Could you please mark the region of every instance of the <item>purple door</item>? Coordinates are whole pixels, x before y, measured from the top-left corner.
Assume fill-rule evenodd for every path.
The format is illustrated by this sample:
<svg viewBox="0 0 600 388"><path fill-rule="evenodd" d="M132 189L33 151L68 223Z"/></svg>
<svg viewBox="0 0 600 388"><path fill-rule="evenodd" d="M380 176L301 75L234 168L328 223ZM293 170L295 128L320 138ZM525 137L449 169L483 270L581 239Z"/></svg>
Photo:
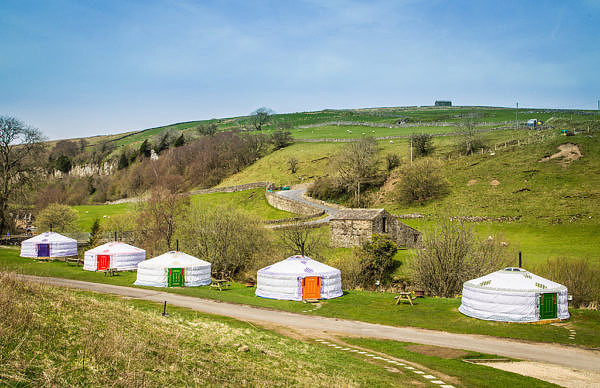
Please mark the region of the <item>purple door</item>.
<svg viewBox="0 0 600 388"><path fill-rule="evenodd" d="M49 257L50 255L50 251L49 244L38 244L38 257Z"/></svg>

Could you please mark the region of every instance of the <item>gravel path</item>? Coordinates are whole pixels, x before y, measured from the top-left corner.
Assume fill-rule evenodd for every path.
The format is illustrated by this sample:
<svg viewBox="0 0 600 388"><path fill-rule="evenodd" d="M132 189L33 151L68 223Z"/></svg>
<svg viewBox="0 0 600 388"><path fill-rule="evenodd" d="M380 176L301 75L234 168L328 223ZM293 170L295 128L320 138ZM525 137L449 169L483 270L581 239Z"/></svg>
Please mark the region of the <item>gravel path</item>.
<svg viewBox="0 0 600 388"><path fill-rule="evenodd" d="M533 343L478 335L460 334L406 327L395 327L342 319L311 316L300 314L215 301L146 289L95 283L67 279L21 275L17 275L25 280L57 286L62 286L147 300L161 303L165 300L169 304L217 315L226 316L240 320L281 326L296 330L313 332L317 337L321 332L323 336L334 334L349 336L356 336L408 342L481 352L519 359L555 364L575 369L600 372L600 352L562 345L554 344Z"/></svg>

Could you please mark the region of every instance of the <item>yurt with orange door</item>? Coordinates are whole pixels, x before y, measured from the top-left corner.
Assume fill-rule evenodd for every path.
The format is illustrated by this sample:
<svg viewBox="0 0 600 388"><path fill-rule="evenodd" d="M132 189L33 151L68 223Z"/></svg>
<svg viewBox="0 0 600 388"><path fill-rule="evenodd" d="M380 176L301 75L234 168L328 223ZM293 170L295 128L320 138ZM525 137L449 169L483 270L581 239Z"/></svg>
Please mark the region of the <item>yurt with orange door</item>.
<svg viewBox="0 0 600 388"><path fill-rule="evenodd" d="M138 263L137 279L135 285L159 287L191 287L209 285L211 282L211 263L205 261L179 251L171 251L148 260Z"/></svg>
<svg viewBox="0 0 600 388"><path fill-rule="evenodd" d="M300 301L306 299L330 299L342 296L341 271L305 256L296 255L261 269L257 273L257 287L254 295L266 298Z"/></svg>
<svg viewBox="0 0 600 388"><path fill-rule="evenodd" d="M76 256L77 254L77 240L67 237L55 232L46 232L25 240L21 244L21 251L20 256L29 258L44 257L52 258Z"/></svg>
<svg viewBox="0 0 600 388"><path fill-rule="evenodd" d="M145 260L146 256L145 250L136 247L122 242L114 241L96 247L85 252L84 257L84 264L83 269L90 271L100 271L110 269L121 270L136 270L139 263Z"/></svg>

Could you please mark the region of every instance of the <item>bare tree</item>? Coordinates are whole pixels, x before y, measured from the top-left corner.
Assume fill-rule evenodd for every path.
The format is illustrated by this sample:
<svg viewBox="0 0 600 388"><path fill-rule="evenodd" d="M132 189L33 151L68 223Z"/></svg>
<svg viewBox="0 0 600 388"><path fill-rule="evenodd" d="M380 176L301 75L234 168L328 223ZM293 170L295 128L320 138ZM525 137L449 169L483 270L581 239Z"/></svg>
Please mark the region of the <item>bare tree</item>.
<svg viewBox="0 0 600 388"><path fill-rule="evenodd" d="M138 227L145 245L152 250L158 250L164 247L168 250L171 250L173 246L173 237L179 220L186 212L189 202L189 197L179 194L172 193L168 188L160 186L150 192L148 200L144 203L138 216Z"/></svg>
<svg viewBox="0 0 600 388"><path fill-rule="evenodd" d="M281 229L280 234L280 239L283 245L291 255L296 254L304 256L313 256L318 257L319 252L323 247L323 243L321 239L321 234L310 225L300 222L298 222Z"/></svg>
<svg viewBox="0 0 600 388"><path fill-rule="evenodd" d="M270 243L266 230L258 219L251 215L233 208L221 206L209 206L199 203L192 205L182 218L177 235L186 251L212 263L212 272L225 278L238 276L262 256L270 254Z"/></svg>
<svg viewBox="0 0 600 388"><path fill-rule="evenodd" d="M357 206L361 206L361 184L366 181L372 179L377 172L377 166L378 162L377 155L378 148L375 139L371 137L363 137L360 141L351 143L342 149L338 154L336 158L336 162L337 170L344 184L350 192L354 192L355 202Z"/></svg>
<svg viewBox="0 0 600 388"><path fill-rule="evenodd" d="M293 156L288 159L288 167L292 174L295 174L297 170L298 160L298 159Z"/></svg>
<svg viewBox="0 0 600 388"><path fill-rule="evenodd" d="M474 115L470 114L465 116L459 126L458 131L458 137L457 150L460 154L465 155L469 155L473 153L478 149L483 147L483 141L477 133L475 128L475 124Z"/></svg>
<svg viewBox="0 0 600 388"><path fill-rule="evenodd" d="M451 222L447 221L438 224L425 233L422 248L418 250L412 263L413 279L415 283L424 288L433 295L444 297L453 297L461 293L463 283L470 279L475 278L504 267L509 263L509 250L501 244L498 239L491 239L481 242L477 241L472 229L459 222Z"/></svg>
<svg viewBox="0 0 600 388"><path fill-rule="evenodd" d="M42 173L41 165L41 158L44 148L42 143L43 138L39 130L30 127L14 117L0 116L0 231L4 232L12 225L8 215L8 203L16 194L20 188L25 187Z"/></svg>
<svg viewBox="0 0 600 388"><path fill-rule="evenodd" d="M272 109L265 107L261 107L251 113L250 120L251 123L257 131L261 131L263 125L267 124L271 120L271 116L275 113Z"/></svg>

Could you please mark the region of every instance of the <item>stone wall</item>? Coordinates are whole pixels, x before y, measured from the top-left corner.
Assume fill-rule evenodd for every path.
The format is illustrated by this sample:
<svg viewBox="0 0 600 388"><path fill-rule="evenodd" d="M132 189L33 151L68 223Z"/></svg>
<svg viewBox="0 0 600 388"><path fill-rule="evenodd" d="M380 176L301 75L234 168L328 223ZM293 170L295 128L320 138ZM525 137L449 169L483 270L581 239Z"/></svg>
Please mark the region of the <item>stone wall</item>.
<svg viewBox="0 0 600 388"><path fill-rule="evenodd" d="M297 214L315 216L321 214L321 210L304 203L298 202L291 199L280 196L272 192L266 191L265 194L268 203L275 208Z"/></svg>
<svg viewBox="0 0 600 388"><path fill-rule="evenodd" d="M190 192L189 195L202 194L208 194L222 192L235 192L248 190L258 188L266 188L273 184L269 182L254 182L250 183L232 186L222 187L217 187L206 189L195 190Z"/></svg>
<svg viewBox="0 0 600 388"><path fill-rule="evenodd" d="M358 246L365 242L370 240L372 236L373 226L373 222L369 220L330 220L330 245L333 247L349 247Z"/></svg>
<svg viewBox="0 0 600 388"><path fill-rule="evenodd" d="M389 223L389 232L385 234L389 234L399 246L413 248L421 244L422 238L422 234L417 230L403 223L395 217L391 218L393 219L388 219Z"/></svg>

